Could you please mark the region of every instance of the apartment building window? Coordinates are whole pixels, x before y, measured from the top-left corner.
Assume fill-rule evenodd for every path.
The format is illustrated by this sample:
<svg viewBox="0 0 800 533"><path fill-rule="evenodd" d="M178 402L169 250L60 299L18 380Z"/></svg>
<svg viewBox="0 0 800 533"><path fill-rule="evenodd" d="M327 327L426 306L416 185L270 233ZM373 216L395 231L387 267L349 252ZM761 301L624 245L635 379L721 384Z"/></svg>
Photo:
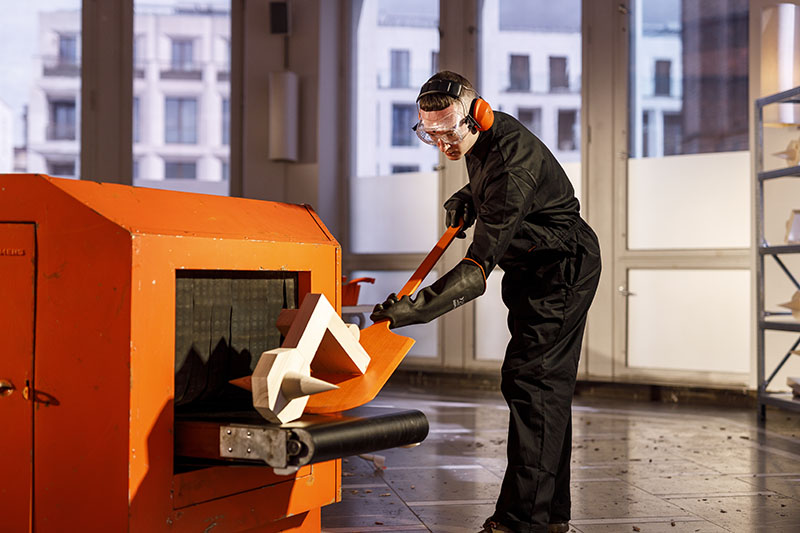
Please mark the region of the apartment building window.
<svg viewBox="0 0 800 533"><path fill-rule="evenodd" d="M194 69L193 39L177 38L173 38L171 42L171 69L174 71L189 71Z"/></svg>
<svg viewBox="0 0 800 533"><path fill-rule="evenodd" d="M140 163L139 159L133 159L132 164L132 179L136 180L139 179L140 175Z"/></svg>
<svg viewBox="0 0 800 533"><path fill-rule="evenodd" d="M520 107L517 114L520 122L529 130L537 136L541 136L541 114L542 116L541 108L526 108Z"/></svg>
<svg viewBox="0 0 800 533"><path fill-rule="evenodd" d="M682 113L664 113L663 120L664 125L663 127L664 131L663 150L664 156L677 155L683 154L682 139L683 128L682 125Z"/></svg>
<svg viewBox="0 0 800 533"><path fill-rule="evenodd" d="M132 102L133 112L132 120L133 128L133 143L140 143L140 101L139 97L134 97Z"/></svg>
<svg viewBox="0 0 800 533"><path fill-rule="evenodd" d="M550 92L557 92L569 90L569 84L567 64L567 57L550 56L549 59L549 80Z"/></svg>
<svg viewBox="0 0 800 533"><path fill-rule="evenodd" d="M196 179L197 164L193 161L165 161L165 179Z"/></svg>
<svg viewBox="0 0 800 533"><path fill-rule="evenodd" d="M530 64L528 55L512 54L510 56L509 79L509 91L530 91Z"/></svg>
<svg viewBox="0 0 800 533"><path fill-rule="evenodd" d="M49 103L49 124L47 132L47 136L48 140L76 140L76 108L74 100L51 100Z"/></svg>
<svg viewBox="0 0 800 533"><path fill-rule="evenodd" d="M561 151L573 151L578 149L577 136L577 110L558 110L558 149Z"/></svg>
<svg viewBox="0 0 800 533"><path fill-rule="evenodd" d="M392 146L413 146L416 138L412 128L416 120L416 114L417 110L415 104L392 104Z"/></svg>
<svg viewBox="0 0 800 533"><path fill-rule="evenodd" d="M230 166L228 161L223 161L221 162L221 166L222 180L227 182L230 178Z"/></svg>
<svg viewBox="0 0 800 533"><path fill-rule="evenodd" d="M397 164L391 166L391 173L394 174L415 172L419 172L420 168L419 165L413 164Z"/></svg>
<svg viewBox="0 0 800 533"><path fill-rule="evenodd" d="M66 161L62 160L47 160L47 167L49 175L61 177L75 177L75 161L73 160Z"/></svg>
<svg viewBox="0 0 800 533"><path fill-rule="evenodd" d="M133 45L133 56L134 78L143 78L144 76L144 36L140 35L134 36Z"/></svg>
<svg viewBox="0 0 800 533"><path fill-rule="evenodd" d="M649 145L651 137L650 124L650 112L646 110L642 112L642 157L650 157L650 149Z"/></svg>
<svg viewBox="0 0 800 533"><path fill-rule="evenodd" d="M431 54L431 75L432 75L439 71L439 52L435 50Z"/></svg>
<svg viewBox="0 0 800 533"><path fill-rule="evenodd" d="M197 144L197 100L194 98L167 98L165 109L165 143Z"/></svg>
<svg viewBox="0 0 800 533"><path fill-rule="evenodd" d="M227 97L222 100L222 129L221 136L223 145L229 145L230 141L230 101Z"/></svg>
<svg viewBox="0 0 800 533"><path fill-rule="evenodd" d="M655 67L654 94L657 96L670 96L671 92L671 60L655 60Z"/></svg>
<svg viewBox="0 0 800 533"><path fill-rule="evenodd" d="M410 52L407 50L391 50L390 55L390 67L391 71L390 78L390 86L394 88L407 88L410 84L410 73L409 69L410 57Z"/></svg>
<svg viewBox="0 0 800 533"><path fill-rule="evenodd" d="M60 64L65 65L73 66L78 64L77 43L77 36L72 34L70 35L63 34L59 36L59 54L58 58Z"/></svg>

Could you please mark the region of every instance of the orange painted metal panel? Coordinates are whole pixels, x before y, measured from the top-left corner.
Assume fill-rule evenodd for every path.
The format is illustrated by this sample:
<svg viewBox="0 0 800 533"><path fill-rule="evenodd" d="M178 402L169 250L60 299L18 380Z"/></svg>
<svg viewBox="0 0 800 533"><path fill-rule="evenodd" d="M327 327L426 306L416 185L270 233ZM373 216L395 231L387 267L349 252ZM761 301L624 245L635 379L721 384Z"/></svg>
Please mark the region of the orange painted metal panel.
<svg viewBox="0 0 800 533"><path fill-rule="evenodd" d="M62 531L65 523L76 530L141 531L196 529L218 515L226 517L227 530L260 529L271 532L275 517L304 514L304 524L318 523L318 506L340 500L340 461L314 466L311 474L279 483L268 469L243 468L239 477L216 468L184 474L173 475L172 439L174 382L175 270L284 270L298 272L300 293L321 292L340 310L341 252L337 244L310 208L239 199L211 197L56 179L33 175L0 175L0 213L4 221L35 221L38 250L35 338L34 489L34 528L37 532ZM176 510L172 500L176 487L184 491L181 498L186 507ZM11 458L0 454L0 466L5 467ZM215 487L213 491L196 488L203 485Z"/></svg>
<svg viewBox="0 0 800 533"><path fill-rule="evenodd" d="M34 438L33 529L40 532L56 529L67 522L77 529L89 528L103 522L109 530L125 530L127 508L128 374L129 334L129 286L130 236L42 178L34 175L2 175L0 179L0 215L3 221L30 221L36 224L37 253L35 347L34 365L35 387L31 394L34 412ZM9 460L0 457L3 465Z"/></svg>
<svg viewBox="0 0 800 533"><path fill-rule="evenodd" d="M330 244L336 244L335 240L309 207L305 206L236 198L168 191L96 182L47 178L55 185L105 217L134 233L168 235L187 235L226 238L241 238L251 240ZM318 224L309 224L313 218Z"/></svg>
<svg viewBox="0 0 800 533"><path fill-rule="evenodd" d="M242 492L282 483L292 482L296 479L303 478L311 475L312 470L311 466L303 466L294 476L277 476L270 468L238 466L234 468L225 466L211 468L178 474L174 476L172 489L174 509L181 509L186 507L228 496L233 485ZM208 483L209 476L214 479L214 483Z"/></svg>
<svg viewBox="0 0 800 533"><path fill-rule="evenodd" d="M260 531L278 531L276 521L300 515L310 509L314 509L337 501L337 494L329 480L338 473L337 461L312 465L312 474L307 476L297 483L284 483L240 494L233 498L225 498L184 508L171 513L168 519L174 531L203 531L213 525L212 531L245 531L256 528ZM151 524L142 524L144 528L131 528L131 531L152 531L162 527L163 521L152 520Z"/></svg>
<svg viewBox="0 0 800 533"><path fill-rule="evenodd" d="M21 532L30 530L33 463L33 403L26 398L33 382L34 310L36 257L34 224L0 224L0 336L3 340L3 353L0 357L0 379L13 388L0 395L0 419L5 430L0 441L0 457L2 461L2 481L0 488L0 520L4 530Z"/></svg>
<svg viewBox="0 0 800 533"><path fill-rule="evenodd" d="M211 239L203 237L166 237L158 235L134 235L132 239L131 364L131 405L135 407L130 416L130 486L132 531L147 531L148 527L139 522L149 516L159 516L163 522L173 510L170 493L190 478L195 486L199 483L215 488L182 494L180 506L196 504L205 500L209 490L219 497L252 489L261 477L261 487L275 483L271 471L264 469L260 473L243 469L241 478L219 474L219 469L173 475L173 410L171 400L174 394L174 374L175 274L177 270L202 270L275 271L304 272L309 291L322 293L338 304L340 296L338 248L330 245L241 241L234 239ZM328 482L333 486L340 481L332 479Z"/></svg>

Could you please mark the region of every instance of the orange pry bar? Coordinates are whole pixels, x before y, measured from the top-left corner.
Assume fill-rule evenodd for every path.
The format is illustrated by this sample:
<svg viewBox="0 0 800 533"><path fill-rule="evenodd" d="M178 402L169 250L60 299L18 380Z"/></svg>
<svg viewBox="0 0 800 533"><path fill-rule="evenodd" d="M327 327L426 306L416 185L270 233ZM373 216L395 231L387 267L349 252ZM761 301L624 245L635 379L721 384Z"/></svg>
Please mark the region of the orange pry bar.
<svg viewBox="0 0 800 533"><path fill-rule="evenodd" d="M305 411L312 413L330 413L343 411L363 405L375 397L414 344L414 339L393 333L389 328L389 320L373 324L360 332L360 343L372 359L364 375L346 376L324 375L314 376L338 385L339 389L316 394L309 398ZM442 236L398 294L398 299L414 293L461 229L463 224L455 227L448 227Z"/></svg>

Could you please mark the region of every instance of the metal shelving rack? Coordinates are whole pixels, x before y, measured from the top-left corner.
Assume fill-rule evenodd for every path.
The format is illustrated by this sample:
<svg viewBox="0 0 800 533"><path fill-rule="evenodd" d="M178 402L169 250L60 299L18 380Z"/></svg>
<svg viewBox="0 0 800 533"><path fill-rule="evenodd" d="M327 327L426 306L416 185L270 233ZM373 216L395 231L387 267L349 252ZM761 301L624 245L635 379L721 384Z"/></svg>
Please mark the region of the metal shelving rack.
<svg viewBox="0 0 800 533"><path fill-rule="evenodd" d="M767 256L772 257L796 288L800 291L800 283L781 259L780 255L800 253L800 245L770 245L766 240L764 233L764 183L769 180L783 178L800 178L800 165L769 171L763 171L764 137L764 107L771 104L790 103L800 103L800 86L792 89L755 100L755 115L756 137L755 141L756 187L755 208L757 245L756 271L757 339L757 371L759 412L763 420L766 413L766 404L782 408L800 411L800 400L793 399L792 393L769 393L767 387L800 345L800 336L767 378L765 360L765 331L770 330L794 332L800 333L800 322L777 320L773 317L791 315L791 312L774 312L765 309L765 290L764 263Z"/></svg>

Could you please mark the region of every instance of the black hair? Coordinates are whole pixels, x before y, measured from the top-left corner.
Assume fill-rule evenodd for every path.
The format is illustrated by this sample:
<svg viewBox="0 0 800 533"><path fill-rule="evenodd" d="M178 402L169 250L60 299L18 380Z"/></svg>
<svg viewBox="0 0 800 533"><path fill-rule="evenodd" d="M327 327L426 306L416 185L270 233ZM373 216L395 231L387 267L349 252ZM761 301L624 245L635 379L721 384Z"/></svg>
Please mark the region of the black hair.
<svg viewBox="0 0 800 533"><path fill-rule="evenodd" d="M457 73L445 70L435 73L425 84L434 81L450 81L458 84L462 87L459 99L444 93L436 92L425 94L419 97L417 102L420 109L424 111L439 111L445 109L455 102L460 99L465 107L467 112L472 101L478 95L471 83L464 77Z"/></svg>

